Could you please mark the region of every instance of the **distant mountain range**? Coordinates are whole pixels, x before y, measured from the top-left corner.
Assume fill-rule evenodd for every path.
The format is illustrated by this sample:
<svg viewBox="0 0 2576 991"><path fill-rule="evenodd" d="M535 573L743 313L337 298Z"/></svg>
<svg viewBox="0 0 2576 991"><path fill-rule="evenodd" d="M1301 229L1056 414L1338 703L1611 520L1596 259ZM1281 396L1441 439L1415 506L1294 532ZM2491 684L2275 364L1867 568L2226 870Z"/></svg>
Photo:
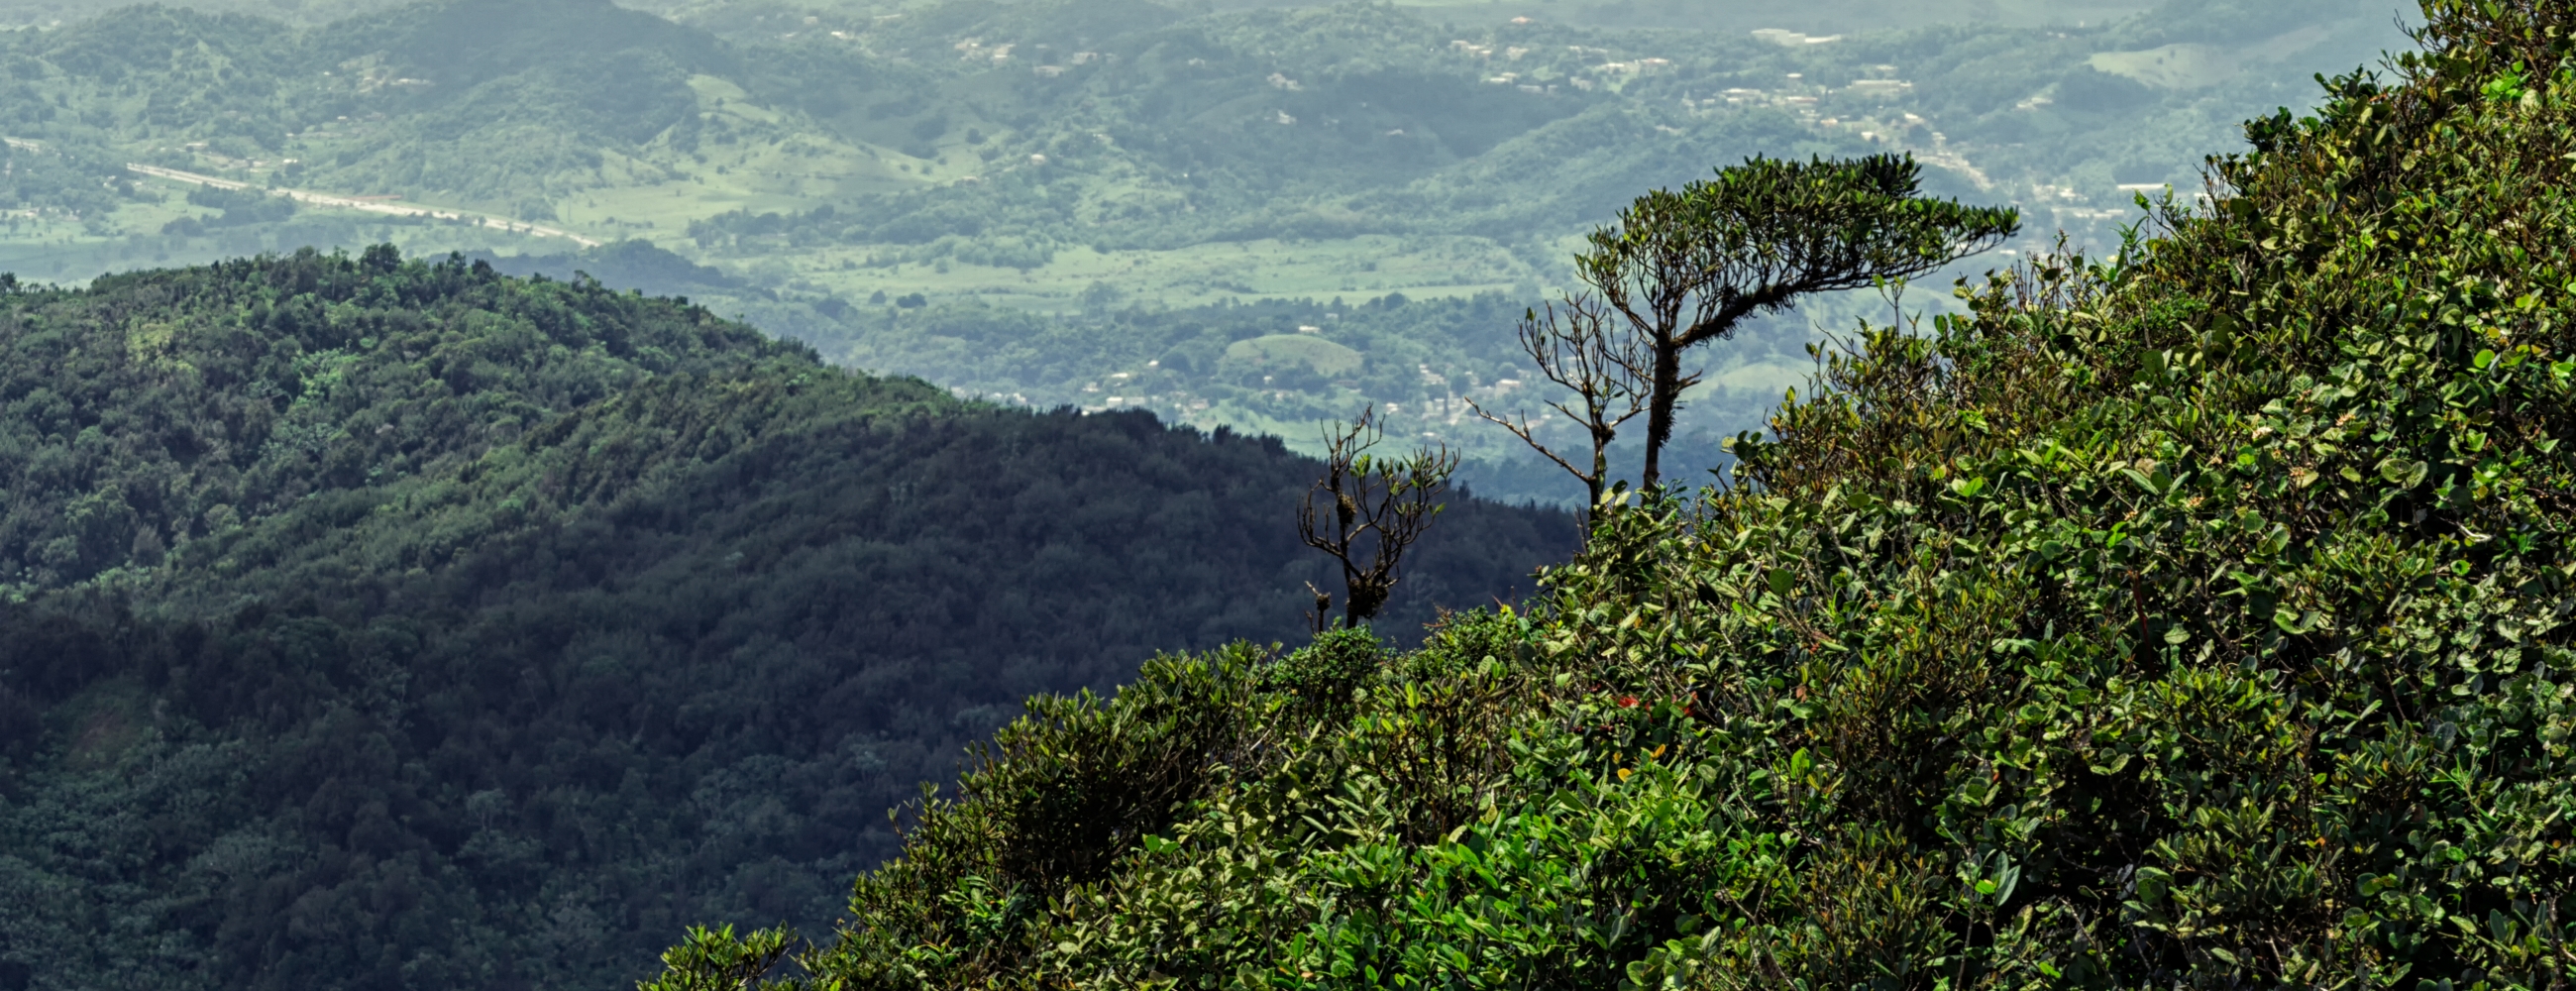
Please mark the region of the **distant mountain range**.
<svg viewBox="0 0 2576 991"><path fill-rule="evenodd" d="M1639 190L1684 182L1742 157L1910 149L1945 194L2023 207L2033 251L2063 228L2078 246L2111 247L2140 193L2195 195L2203 151L2234 146L2246 116L2311 100L2310 74L2351 70L2403 38L2381 0L2192 1L2072 7L1997 0L1909 6L1616 3L1255 5L1104 0L638 4L445 0L400 6L282 8L247 2L213 12L129 7L0 40L0 132L14 139L0 183L0 267L45 279L294 248L393 242L416 254L570 257L590 243L642 241L687 263L637 285L684 294L846 361L1038 406L1138 397L1164 417L1307 437L1317 422L1367 403L1446 411L1452 396L1428 383L1522 381L1507 317L1461 335L1351 337L1321 314L1398 294L1420 305L1510 315L1566 284L1567 237L1603 220ZM1258 333L1307 327L1366 356L1361 375L1317 376L1296 386L1151 364L1171 342L1096 346L1075 338L1010 372L891 324L899 299L923 301L947 340L991 338L1030 315L1311 301L1315 314ZM1762 406L1805 372L1804 343L1888 308L1864 297L1822 301L1717 352L1695 426L1717 436L1753 426ZM1516 442L1447 415L1398 418L1489 459L1509 459ZM314 192L294 207L210 195L207 180Z"/></svg>

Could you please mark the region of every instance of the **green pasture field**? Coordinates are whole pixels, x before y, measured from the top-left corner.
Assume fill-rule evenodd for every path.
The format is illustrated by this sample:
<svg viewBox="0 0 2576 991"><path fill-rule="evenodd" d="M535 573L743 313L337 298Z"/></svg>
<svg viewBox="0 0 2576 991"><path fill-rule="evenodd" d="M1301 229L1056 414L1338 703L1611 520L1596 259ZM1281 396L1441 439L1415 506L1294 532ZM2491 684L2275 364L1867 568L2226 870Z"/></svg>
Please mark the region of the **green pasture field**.
<svg viewBox="0 0 2576 991"><path fill-rule="evenodd" d="M1165 251L1074 249L1059 251L1051 264L1028 270L963 264L953 259L872 269L863 262L884 245L833 246L783 260L795 277L845 297L864 298L877 292L979 297L997 305L1053 310L1071 308L1096 284L1115 288L1118 298L1174 306L1204 305L1225 300L1364 298L1399 292L1420 300L1464 296L1491 291L1533 292L1544 276L1502 245L1477 236L1395 237L1376 235L1332 240L1218 242ZM753 264L755 275L768 262Z"/></svg>
<svg viewBox="0 0 2576 991"><path fill-rule="evenodd" d="M996 305L1050 310L1072 308L1096 285L1113 286L1121 299L1185 307L1234 300L1364 298L1396 293L1427 300L1506 290L1535 297L1565 281L1559 266L1535 267L1523 251L1482 236L1367 236L1345 239L1218 242L1164 251L1073 248L1029 271L955 261L870 267L868 259L903 245L837 244L749 259L707 259L762 281L861 299L877 293L979 298ZM223 233L201 238L165 238L156 233L173 220L217 212L185 203L186 184L145 178L137 183L161 197L126 204L104 218L30 217L0 228L0 260L25 277L56 281L89 277L105 267L204 262L247 250L292 251L298 234L353 232L400 246L408 253L487 250L499 253L562 253L576 247L564 239L531 237L493 228L399 219L362 211L304 207L296 223L258 231L257 243ZM697 254L684 233L689 222L735 209L793 211L828 202L778 189L778 175L822 176L865 153L816 138L799 140L809 148L785 152L777 146L744 150L679 178L664 178L652 163L608 155L601 171L605 184L556 199L548 225L604 241L639 238L685 254ZM262 182L269 170L223 169L220 160L201 156L196 166L206 173ZM484 213L491 205L419 198L405 204ZM937 163L874 148L883 162L937 169ZM1570 235L1534 253L1551 260L1571 253ZM316 192L365 196L371 191L325 189ZM356 247L349 242L313 243L317 248Z"/></svg>
<svg viewBox="0 0 2576 991"><path fill-rule="evenodd" d="M1267 336L1234 342L1226 351L1227 358L1259 364L1300 365L1326 376L1342 375L1358 369L1365 360L1360 352L1322 338L1300 334L1268 335Z"/></svg>
<svg viewBox="0 0 2576 991"><path fill-rule="evenodd" d="M483 251L499 254L556 253L575 249L573 242L460 223L401 218L360 210L305 207L287 222L208 231L199 237L160 234L165 224L185 217L208 218L220 212L186 203L187 184L161 179L138 179L134 186L145 195L104 216L79 219L50 214L10 214L0 220L0 269L36 282L81 283L104 272L197 264L261 253L289 253L303 247L356 251L372 243L392 243L411 255Z"/></svg>

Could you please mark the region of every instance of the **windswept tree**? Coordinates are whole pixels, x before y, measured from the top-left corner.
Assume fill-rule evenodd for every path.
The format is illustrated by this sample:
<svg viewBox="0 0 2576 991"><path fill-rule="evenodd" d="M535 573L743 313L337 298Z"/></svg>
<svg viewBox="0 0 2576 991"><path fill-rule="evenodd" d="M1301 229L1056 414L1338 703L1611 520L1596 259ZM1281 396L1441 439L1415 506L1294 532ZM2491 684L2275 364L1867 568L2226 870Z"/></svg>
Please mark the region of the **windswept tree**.
<svg viewBox="0 0 2576 991"><path fill-rule="evenodd" d="M1469 398L1469 406L1482 418L1500 426L1587 485L1589 509L1600 506L1610 474L1609 449L1621 427L1646 410L1651 393L1654 350L1595 295L1569 296L1543 310L1528 310L1518 330L1520 343L1543 377L1572 392L1580 412L1561 401L1549 400L1546 404L1583 428L1592 451L1588 465L1579 466L1545 444L1527 414L1496 415ZM1677 388L1686 389L1700 378L1696 372L1677 378Z"/></svg>
<svg viewBox="0 0 2576 991"><path fill-rule="evenodd" d="M1749 316L1790 309L1803 296L1920 276L1999 244L2020 229L2017 210L1972 206L1920 195L1920 167L1910 156L1875 155L1854 159L1799 162L1757 157L1676 191L1656 190L1636 200L1613 224L1589 235L1589 247L1575 258L1578 276L1642 338L1650 353L1647 439L1639 480L1648 487L1660 482L1660 451L1670 440L1680 394L1690 383L1681 370L1683 351L1730 336Z"/></svg>
<svg viewBox="0 0 2576 991"><path fill-rule="evenodd" d="M1355 628L1377 614L1391 594L1403 554L1423 535L1443 506L1439 500L1458 464L1458 456L1444 445L1434 448L1419 447L1402 457L1383 457L1370 453L1384 436L1372 405L1348 423L1337 422L1326 430L1326 473L1313 484L1299 510L1299 530L1305 542L1337 560L1345 582L1345 626ZM1314 620L1320 633L1329 625L1330 594L1318 592Z"/></svg>

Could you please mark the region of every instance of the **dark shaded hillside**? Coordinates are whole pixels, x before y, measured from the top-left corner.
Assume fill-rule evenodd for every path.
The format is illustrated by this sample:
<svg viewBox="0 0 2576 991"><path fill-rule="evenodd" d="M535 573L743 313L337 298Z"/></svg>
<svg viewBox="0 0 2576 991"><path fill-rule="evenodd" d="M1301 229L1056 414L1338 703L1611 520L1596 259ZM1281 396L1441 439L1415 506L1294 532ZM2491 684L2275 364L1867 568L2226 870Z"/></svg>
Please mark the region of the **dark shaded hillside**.
<svg viewBox="0 0 2576 991"><path fill-rule="evenodd" d="M108 280L91 290L13 296L5 328L19 353L52 355L50 403L11 413L33 465L75 459L82 474L12 474L10 527L100 516L106 488L165 495L124 499L125 545L166 544L73 574L30 569L0 631L0 960L23 965L33 987L614 987L636 978L685 920L828 923L851 875L893 850L885 810L938 779L1030 693L1109 685L1144 655L1295 634L1306 580L1325 578L1295 539L1288 511L1314 469L1270 440L1168 430L1146 415L1031 414L960 402L923 382L848 374L679 303L372 252L364 259L310 255ZM1462 501L1436 530L1387 628L1414 629L1438 606L1488 602L1571 541L1563 516ZM332 427L309 447L275 441L301 423Z"/></svg>

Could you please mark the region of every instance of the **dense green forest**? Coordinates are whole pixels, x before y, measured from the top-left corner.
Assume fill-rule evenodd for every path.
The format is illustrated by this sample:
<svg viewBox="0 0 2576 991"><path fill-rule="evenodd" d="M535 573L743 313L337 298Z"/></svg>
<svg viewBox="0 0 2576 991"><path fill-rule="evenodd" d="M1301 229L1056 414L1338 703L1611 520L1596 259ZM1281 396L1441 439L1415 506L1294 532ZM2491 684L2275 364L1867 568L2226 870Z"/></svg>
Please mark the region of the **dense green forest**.
<svg viewBox="0 0 2576 991"><path fill-rule="evenodd" d="M684 923L708 918L829 924L853 875L894 851L887 810L941 779L1029 694L1111 686L1156 652L1291 638L1327 570L1297 539L1292 509L1318 468L1271 438L1170 428L1144 413L1031 412L960 400L928 382L854 374L697 306L573 280L517 279L462 257L413 261L384 245L356 255L302 253L107 277L76 291L16 286L0 303L0 562L0 987L27 988L624 987ZM1530 570L1571 550L1575 529L1564 515L1460 498L1419 550L1381 629L1418 630L1438 612L1526 595Z"/></svg>
<svg viewBox="0 0 2576 991"><path fill-rule="evenodd" d="M1800 10L1662 2L1157 3L1150 0L797 0L352 3L207 0L181 8L9 0L56 10L0 37L0 133L14 139L0 174L0 266L33 280L74 281L139 266L385 242L416 253L536 258L521 271L606 267L584 243L644 242L723 278L609 283L692 298L864 368L905 371L982 394L1099 406L1111 375L1157 380L1150 408L1306 443L1323 411L1374 403L1425 411L1424 354L1461 354L1438 335L1338 335L1325 301L1403 298L1458 309L1418 323L1430 328L1537 302L1566 279L1564 243L1643 188L1677 184L1746 155L1912 150L1942 192L2021 206L2035 227L2106 247L2136 214L2124 185L2195 184L2198 158L2246 115L2308 102L2308 74L2346 69L2400 38L2387 0L2169 0L2159 3L1817 3ZM1227 324L1226 303L1314 306L1297 324L1362 355L1366 376L1313 375L1266 389L1149 368L1179 326ZM1709 369L1723 389L1775 393L1804 368L1799 346L1878 307L1866 294L1779 319ZM1001 339L1050 322L1143 329L1141 340L1100 345L1066 333L1021 346L1005 376L898 325L886 312L899 300L923 302L966 339ZM1438 432L1488 465L1508 464L1514 443L1496 432L1398 411L1406 433ZM1756 408L1715 390L1695 406L1712 436L1755 424ZM1503 358L1431 366L1451 382L1512 380ZM345 198L252 208L270 186ZM220 197L192 184L210 178L252 186Z"/></svg>
<svg viewBox="0 0 2576 991"><path fill-rule="evenodd" d="M2570 734L2576 461L2576 9L2537 0L2428 0L2423 47L2374 74L2332 77L2316 114L2261 116L2212 168L2212 203L2172 202L2114 255L2055 255L1961 287L1968 313L1871 331L1738 445L1729 485L1636 497L1596 519L1586 547L1527 606L1455 616L1419 651L1336 631L1289 655L1231 649L1155 660L1115 696L1043 696L994 740L958 790L922 804L899 860L860 876L845 922L776 976L780 988L2564 987L2573 969ZM674 951L668 987L729 987L786 948L771 934L711 932Z"/></svg>

